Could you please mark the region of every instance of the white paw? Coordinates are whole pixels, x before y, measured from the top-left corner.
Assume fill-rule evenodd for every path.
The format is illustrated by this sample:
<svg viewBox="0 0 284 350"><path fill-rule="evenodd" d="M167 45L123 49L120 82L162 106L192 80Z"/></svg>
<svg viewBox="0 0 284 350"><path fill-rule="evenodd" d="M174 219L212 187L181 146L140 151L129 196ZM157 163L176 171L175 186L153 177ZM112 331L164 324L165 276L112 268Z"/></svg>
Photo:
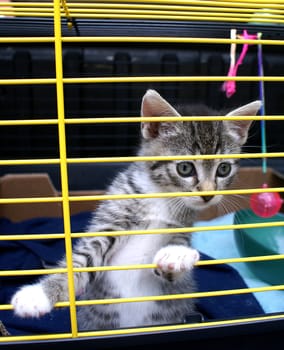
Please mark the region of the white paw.
<svg viewBox="0 0 284 350"><path fill-rule="evenodd" d="M163 248L159 250L154 258L154 264L156 264L159 270L164 274L169 274L178 276L182 273L191 270L196 262L199 260L199 253L194 249L188 247L175 245L171 245Z"/></svg>
<svg viewBox="0 0 284 350"><path fill-rule="evenodd" d="M23 318L28 317L33 317L37 318L42 316L50 312L53 307L43 289L40 284L34 284L36 285L25 286L20 289L12 298L11 303L13 305L15 314Z"/></svg>

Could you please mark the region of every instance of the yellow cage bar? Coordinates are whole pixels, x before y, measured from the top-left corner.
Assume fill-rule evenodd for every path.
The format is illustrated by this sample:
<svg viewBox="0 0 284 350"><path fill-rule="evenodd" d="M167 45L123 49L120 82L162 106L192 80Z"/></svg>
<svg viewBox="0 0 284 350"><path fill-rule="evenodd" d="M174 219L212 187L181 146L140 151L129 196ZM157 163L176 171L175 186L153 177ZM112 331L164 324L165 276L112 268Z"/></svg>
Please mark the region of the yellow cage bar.
<svg viewBox="0 0 284 350"><path fill-rule="evenodd" d="M211 296L267 292L284 290L284 285L206 292L189 293L185 295L172 295L85 301L76 301L73 275L75 272L141 269L153 269L155 265L139 265L98 267L82 269L74 268L72 262L72 239L87 236L118 235L167 234L171 232L197 232L246 228L269 227L284 226L282 221L265 224L227 225L192 227L169 229L105 232L73 233L71 229L70 214L70 204L77 202L126 199L133 198L160 198L182 196L195 196L196 192L182 193L164 193L120 195L72 195L69 190L68 165L74 164L92 163L96 164L159 160L189 159L246 158L258 159L263 158L284 158L284 152L252 153L248 154L163 157L89 157L85 158L68 157L66 128L71 125L94 124L136 123L149 120L145 118L127 116L123 117L81 118L66 116L65 109L65 87L75 84L107 84L156 83L221 82L233 80L240 82L271 82L280 83L284 81L284 76L240 76L236 77L220 76L180 76L176 75L146 76L66 77L63 68L63 46L73 43L90 43L94 44L109 43L178 44L203 44L228 45L234 43L282 47L284 40L251 40L219 38L128 36L64 36L62 30L66 19L73 31L77 19L129 20L190 21L230 22L232 26L236 23L254 23L279 25L284 23L284 0L273 3L265 0L253 1L213 1L128 0L120 3L114 0L80 3L69 2L54 0L54 3L36 2L0 2L0 16L10 18L32 17L39 18L53 18L54 35L50 37L0 37L0 45L19 44L49 44L54 45L55 76L38 78L0 78L0 86L39 85L56 86L57 115L45 119L28 117L21 119L10 120L4 116L0 122L2 128L14 126L41 126L52 125L58 127L59 158L17 159L0 159L0 166L47 165L56 165L60 167L61 185L61 194L56 197L18 198L0 198L0 204L58 203L62 204L62 214L64 225L64 233L50 234L16 235L1 235L0 240L64 239L67 263L67 269L26 270L18 271L0 271L0 277L5 276L37 275L55 273L68 273L69 301L58 303L57 307L70 307L70 332L58 334L28 335L1 337L0 344L17 341L60 340L64 339L136 334L212 327L220 325L230 325L278 319L284 319L284 314L242 318L241 322L237 319L188 324L160 326L106 331L79 332L77 327L76 306L82 305L116 303L187 298L207 298ZM233 263L282 260L284 255L274 255L224 259L208 260L197 262L198 266ZM231 195L242 195L266 192L267 189L248 188L243 190L207 191L201 194L205 196L218 194ZM265 115L267 116L247 118L255 121L266 120L283 121L284 115ZM245 117L210 117L210 120L239 120ZM176 121L175 117L157 118L151 120ZM271 192L284 192L284 187L269 188ZM12 310L12 305L0 305L0 310ZM184 121L196 120L196 117L182 117ZM209 117L203 116L197 120L209 121Z"/></svg>

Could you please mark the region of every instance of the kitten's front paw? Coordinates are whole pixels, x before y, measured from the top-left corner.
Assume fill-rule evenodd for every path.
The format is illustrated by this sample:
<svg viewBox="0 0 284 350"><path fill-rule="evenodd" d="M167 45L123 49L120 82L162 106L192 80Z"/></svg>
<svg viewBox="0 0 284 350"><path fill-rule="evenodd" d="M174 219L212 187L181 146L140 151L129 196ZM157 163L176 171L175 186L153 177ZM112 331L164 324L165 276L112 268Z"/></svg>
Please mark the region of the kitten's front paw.
<svg viewBox="0 0 284 350"><path fill-rule="evenodd" d="M19 316L24 318L33 317L38 318L50 312L53 306L49 300L43 289L41 285L35 284L36 285L25 286L20 289L12 298L11 303L13 305L15 314Z"/></svg>
<svg viewBox="0 0 284 350"><path fill-rule="evenodd" d="M199 253L194 249L188 247L175 245L171 245L163 248L159 250L154 258L154 262L157 266L155 273L162 276L170 281L176 280L182 276L185 272L190 271L193 267L195 263L199 260Z"/></svg>

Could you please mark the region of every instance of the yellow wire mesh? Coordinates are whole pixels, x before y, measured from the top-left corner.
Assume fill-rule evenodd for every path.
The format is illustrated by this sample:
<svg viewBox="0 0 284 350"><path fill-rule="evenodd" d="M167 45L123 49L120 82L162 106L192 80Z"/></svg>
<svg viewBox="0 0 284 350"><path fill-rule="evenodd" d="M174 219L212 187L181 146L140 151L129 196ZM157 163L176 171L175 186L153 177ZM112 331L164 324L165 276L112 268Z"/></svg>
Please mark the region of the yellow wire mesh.
<svg viewBox="0 0 284 350"><path fill-rule="evenodd" d="M277 4L268 2L245 1L219 1L215 2L209 1L166 1L162 0L158 1L124 1L120 3L116 1L104 1L80 3L68 3L64 0L60 10L60 14L70 20L71 18L122 19L156 19L161 20L194 21L207 20L211 21L248 22L283 24L283 2L278 2ZM53 17L53 4L49 3L33 2L29 3L21 2L11 4L3 2L1 11L1 15L21 17L23 16L36 17Z"/></svg>
<svg viewBox="0 0 284 350"><path fill-rule="evenodd" d="M86 18L123 19L150 19L184 21L212 21L280 24L284 23L284 1L274 3L263 0L214 1L158 0L126 0L121 3L115 0L77 3L55 0L53 2L0 2L0 16L17 17L49 17L54 19L54 37L0 38L0 44L17 43L54 43L55 51L56 77L39 79L0 79L0 85L39 84L55 84L57 93L57 118L46 119L0 120L0 126L22 125L58 125L60 154L59 159L0 160L0 165L58 164L60 168L62 188L62 195L55 198L48 197L28 198L0 198L0 204L25 203L62 203L64 227L64 234L11 235L1 235L0 240L64 238L67 260L67 268L38 270L0 271L0 276L19 276L29 274L37 275L55 273L68 273L69 301L57 303L56 307L69 307L71 319L70 333L27 336L11 336L8 341L56 339L65 339L71 337L99 336L125 334L204 327L284 318L284 314L246 318L242 320L213 321L200 324L177 325L105 331L77 332L76 305L122 303L153 300L161 300L185 298L197 298L278 290L284 290L284 285L222 291L190 293L185 295L171 295L87 301L75 301L73 272L142 269L153 269L155 265L108 266L79 269L72 266L72 239L87 236L109 236L148 234L166 234L174 232L195 232L247 228L284 226L284 222L253 224L192 227L169 229L142 230L107 232L72 233L70 222L70 206L71 201L108 200L135 198L156 198L182 196L193 196L197 193L175 193L127 195L70 196L68 188L68 164L90 162L96 163L144 161L174 159L216 159L216 155L181 157L116 157L94 158L68 158L66 151L66 136L65 127L69 124L92 123L118 123L147 121L147 118L136 117L116 118L66 118L64 107L64 85L72 83L91 83L95 84L106 83L137 82L177 82L228 81L233 79L237 81L270 81L279 82L284 81L284 77L276 76L240 76L235 78L220 76L195 76L125 77L65 78L62 63L62 47L63 43L86 42L124 42L129 44L134 42L153 43L201 43L212 44L249 43L280 46L284 44L283 40L259 40L195 38L145 37L63 37L61 31L61 20L67 18L70 28L74 19ZM263 256L199 261L197 265L203 265L278 260L284 259L284 255ZM243 194L260 193L268 190L255 188L243 190L207 191L201 195L230 194ZM284 152L263 154L251 153L249 158L284 158ZM253 120L283 120L284 116L271 116L247 118ZM237 154L235 155L222 155L222 158L247 158L249 155ZM12 305L0 305L0 310L12 310ZM270 189L271 192L284 192L284 187ZM161 120L174 121L175 117L155 118ZM210 117L210 120L221 120L225 119L221 117ZM225 117L232 120L239 120L243 117ZM184 117L183 120L195 120L195 117ZM208 117L199 117L198 120L208 121ZM0 342L7 342L6 338L0 338Z"/></svg>

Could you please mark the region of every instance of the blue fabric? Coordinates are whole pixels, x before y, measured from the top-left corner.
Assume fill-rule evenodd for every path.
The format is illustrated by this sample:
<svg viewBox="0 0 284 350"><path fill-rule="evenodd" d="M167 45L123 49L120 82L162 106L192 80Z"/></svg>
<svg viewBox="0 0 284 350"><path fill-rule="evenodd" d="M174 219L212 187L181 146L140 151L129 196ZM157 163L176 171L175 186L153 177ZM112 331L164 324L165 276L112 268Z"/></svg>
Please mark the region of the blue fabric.
<svg viewBox="0 0 284 350"><path fill-rule="evenodd" d="M192 244L196 250L200 250L214 259L238 258L243 257L235 240L235 234L233 229L227 230L214 230L198 232L193 234ZM257 292L253 294L263 309L265 313L269 313L284 312L284 290L265 291L265 293ZM255 288L268 286L272 286L254 274L248 263L231 263L230 266L238 272L245 283L250 288ZM215 227L213 226L234 225L234 213L232 213L207 221L200 221L195 223L196 226L203 227L210 226Z"/></svg>
<svg viewBox="0 0 284 350"><path fill-rule="evenodd" d="M60 239L49 240L30 240L8 241L0 241L0 270L43 269L43 264L54 265L64 254L64 241ZM205 319L220 319L263 314L263 310L255 298L252 294L245 294L243 295L223 296L207 298L200 298L197 303L198 311L202 313ZM14 335L54 333L70 332L70 321L68 308L54 309L50 314L38 319L21 319L13 315L13 311L0 311L0 318L10 333ZM223 265L213 265L209 266L199 267L195 269L195 277L197 281L199 291L209 291L240 288L246 288L246 285L236 270L229 266ZM18 223L13 223L6 219L0 219L0 234L24 234L51 233L60 233L64 232L62 219L58 218L39 218L25 221ZM16 289L25 284L34 282L39 276L0 277L0 304L8 304L11 298ZM90 217L91 213L87 212L71 216L71 222L72 232L82 232L86 226ZM208 255L201 254L202 259L210 259Z"/></svg>
<svg viewBox="0 0 284 350"><path fill-rule="evenodd" d="M250 294L239 294L225 296L221 296L201 298L197 301L197 308L203 315L205 319L225 319L248 316L256 316L264 313L262 308L254 296L255 295L248 293ZM248 288L247 286L237 271L228 265L222 264L223 265L202 266L195 268L195 279L197 282L199 292ZM213 258L201 253L201 260L209 260Z"/></svg>

